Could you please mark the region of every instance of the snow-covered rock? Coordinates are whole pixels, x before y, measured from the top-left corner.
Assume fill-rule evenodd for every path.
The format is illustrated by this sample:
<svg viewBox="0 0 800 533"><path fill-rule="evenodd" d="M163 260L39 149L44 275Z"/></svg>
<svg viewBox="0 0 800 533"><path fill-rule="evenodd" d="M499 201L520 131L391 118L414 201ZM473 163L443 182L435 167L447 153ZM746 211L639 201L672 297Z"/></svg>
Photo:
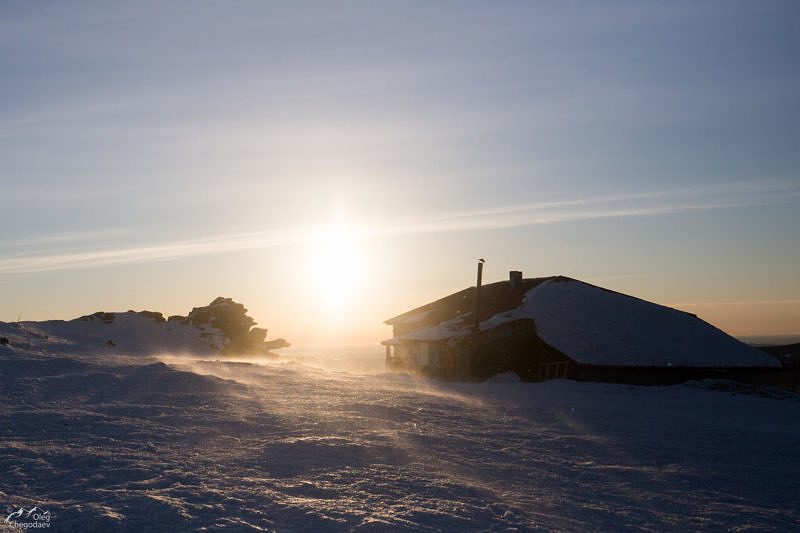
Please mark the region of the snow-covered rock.
<svg viewBox="0 0 800 533"><path fill-rule="evenodd" d="M219 297L206 306L196 307L185 317L174 317L166 321L161 313L149 311L112 313L102 311L69 321L55 320L36 322L0 323L0 335L9 341L0 349L31 353L61 354L118 353L132 355L145 355L167 353L190 353L198 355L231 355L266 354L269 350L290 346L283 338L265 342L267 329L252 327L257 323L247 313L243 305L228 298Z"/></svg>

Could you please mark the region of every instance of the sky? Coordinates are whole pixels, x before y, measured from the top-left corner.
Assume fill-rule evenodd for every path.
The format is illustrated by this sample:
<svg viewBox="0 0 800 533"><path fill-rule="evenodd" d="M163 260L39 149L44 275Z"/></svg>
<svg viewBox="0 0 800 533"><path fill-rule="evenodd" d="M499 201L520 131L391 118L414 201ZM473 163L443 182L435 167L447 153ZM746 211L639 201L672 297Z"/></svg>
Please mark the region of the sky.
<svg viewBox="0 0 800 533"><path fill-rule="evenodd" d="M733 335L800 335L800 6L795 2L469 2L32 2L0 1L0 321L72 318L96 311L153 310L180 315L221 295L243 302L268 335L299 343L377 342L392 335L381 321L475 283L476 259L485 258L484 281L499 281L516 269L531 277L561 274L691 312Z"/></svg>

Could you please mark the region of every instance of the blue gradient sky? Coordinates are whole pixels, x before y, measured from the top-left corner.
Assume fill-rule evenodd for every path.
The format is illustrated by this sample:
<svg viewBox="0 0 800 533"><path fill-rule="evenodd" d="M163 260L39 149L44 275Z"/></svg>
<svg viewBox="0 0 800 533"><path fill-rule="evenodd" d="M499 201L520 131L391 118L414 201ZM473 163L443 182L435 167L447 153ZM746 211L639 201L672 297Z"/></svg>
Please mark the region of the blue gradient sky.
<svg viewBox="0 0 800 533"><path fill-rule="evenodd" d="M0 155L3 205L0 214L0 320L68 318L99 310L152 309L181 314L222 294L244 302L261 324L294 341L377 340L388 335L383 319L473 283L475 258L485 256L487 280L504 279L511 268L530 276L564 274L691 311L735 335L800 334L800 6L795 2L723 2L274 2L0 3Z"/></svg>

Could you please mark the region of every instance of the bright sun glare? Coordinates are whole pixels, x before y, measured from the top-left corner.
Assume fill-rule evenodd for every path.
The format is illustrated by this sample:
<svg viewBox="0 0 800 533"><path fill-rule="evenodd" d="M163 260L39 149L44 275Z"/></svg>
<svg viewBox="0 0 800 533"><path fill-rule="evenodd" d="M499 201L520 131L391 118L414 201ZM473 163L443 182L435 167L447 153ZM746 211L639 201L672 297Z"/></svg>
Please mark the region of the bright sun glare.
<svg viewBox="0 0 800 533"><path fill-rule="evenodd" d="M365 265L366 261L362 245L356 231L341 224L334 224L320 231L318 238L314 239L311 266L311 277L314 281L318 292L319 300L332 310L340 310L346 307L349 303L358 298L363 287L363 281L366 271Z"/></svg>

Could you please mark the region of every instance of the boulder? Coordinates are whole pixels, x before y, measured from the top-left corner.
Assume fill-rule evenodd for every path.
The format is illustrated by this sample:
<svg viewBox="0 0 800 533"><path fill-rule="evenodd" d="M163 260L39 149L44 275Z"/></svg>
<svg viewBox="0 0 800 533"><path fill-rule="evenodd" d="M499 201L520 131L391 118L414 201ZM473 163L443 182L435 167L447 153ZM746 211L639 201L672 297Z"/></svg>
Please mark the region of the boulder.
<svg viewBox="0 0 800 533"><path fill-rule="evenodd" d="M91 315L87 315L80 318L83 321L92 321L96 318L100 319L104 324L110 324L114 322L115 317L115 313L107 313L102 311L98 311Z"/></svg>
<svg viewBox="0 0 800 533"><path fill-rule="evenodd" d="M139 315L145 318L147 318L159 323L166 322L166 320L161 312L157 312L144 310L137 313Z"/></svg>
<svg viewBox="0 0 800 533"><path fill-rule="evenodd" d="M181 322L191 324L200 329L217 328L228 341L221 350L226 355L264 354L270 349L286 347L290 344L281 338L276 341L265 342L268 329L254 327L257 322L247 315L248 310L241 304L232 300L231 298L217 297L209 305L202 307L195 307ZM181 318L176 316L175 320Z"/></svg>
<svg viewBox="0 0 800 533"><path fill-rule="evenodd" d="M249 331L248 336L250 342L254 344L264 343L267 335L268 330L264 328L260 328L254 327Z"/></svg>

